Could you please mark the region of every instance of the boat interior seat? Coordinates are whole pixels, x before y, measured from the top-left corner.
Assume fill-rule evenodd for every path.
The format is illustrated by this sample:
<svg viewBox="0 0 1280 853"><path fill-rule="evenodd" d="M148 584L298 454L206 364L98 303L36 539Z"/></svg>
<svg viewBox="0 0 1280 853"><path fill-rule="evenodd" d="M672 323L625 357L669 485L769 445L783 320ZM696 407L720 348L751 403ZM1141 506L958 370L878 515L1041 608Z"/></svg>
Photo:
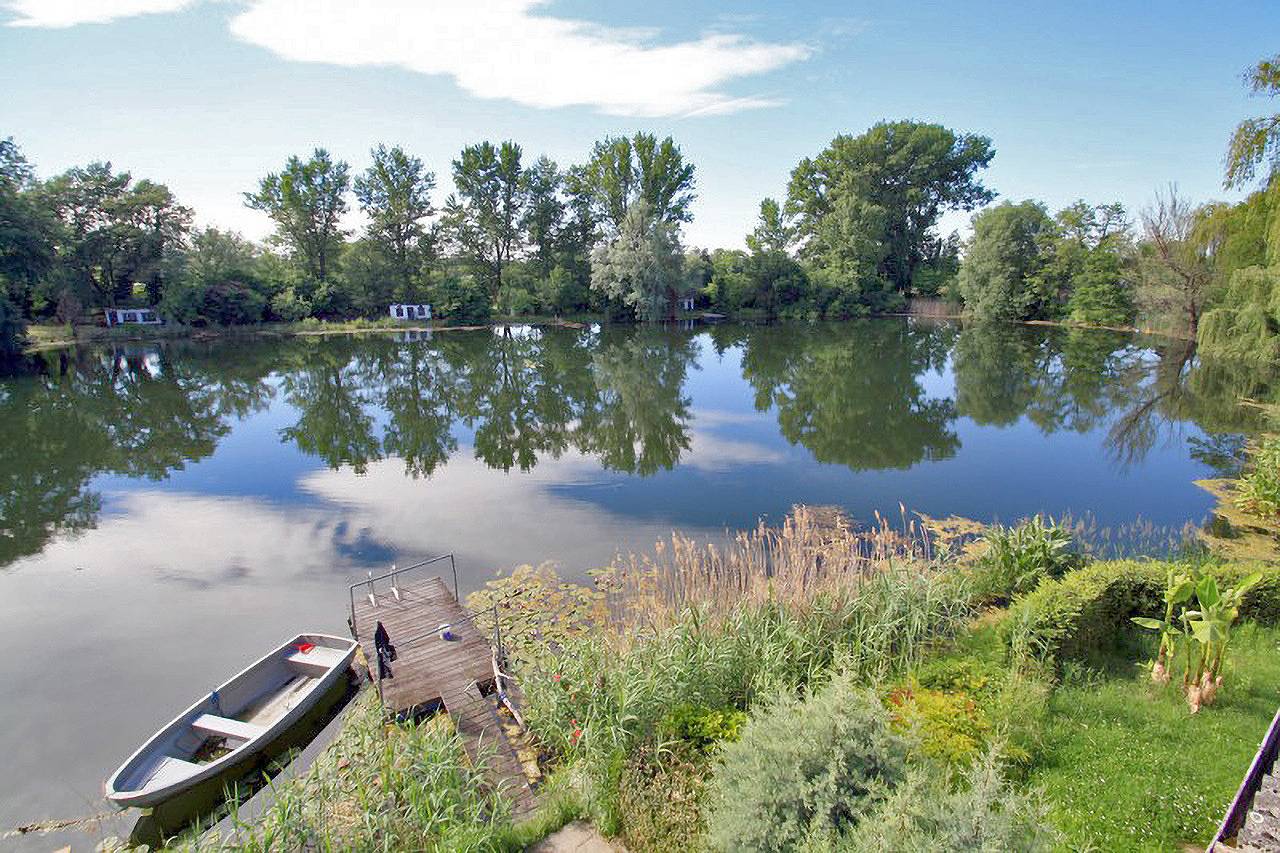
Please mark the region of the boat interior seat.
<svg viewBox="0 0 1280 853"><path fill-rule="evenodd" d="M192 727L195 731L205 734L225 737L248 741L266 732L266 728L255 724L220 716L209 714L201 714L192 721Z"/></svg>
<svg viewBox="0 0 1280 853"><path fill-rule="evenodd" d="M163 787L189 777L201 769L199 765L182 759L157 753L138 769L138 777L143 780L138 789Z"/></svg>
<svg viewBox="0 0 1280 853"><path fill-rule="evenodd" d="M345 655L344 650L320 646L316 646L305 652L294 649L286 655L286 662L302 673L313 676L321 676L335 665L341 662Z"/></svg>

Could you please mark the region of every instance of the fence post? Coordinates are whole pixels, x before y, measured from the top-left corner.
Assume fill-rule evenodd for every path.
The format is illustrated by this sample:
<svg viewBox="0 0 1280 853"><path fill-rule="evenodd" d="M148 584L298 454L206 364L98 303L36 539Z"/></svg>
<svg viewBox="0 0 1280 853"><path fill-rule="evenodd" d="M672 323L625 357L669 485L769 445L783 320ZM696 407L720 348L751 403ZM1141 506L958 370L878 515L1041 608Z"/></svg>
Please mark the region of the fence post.
<svg viewBox="0 0 1280 853"><path fill-rule="evenodd" d="M501 666L506 667L505 656L502 644L502 638L499 620L499 613L496 601L493 606L495 649Z"/></svg>

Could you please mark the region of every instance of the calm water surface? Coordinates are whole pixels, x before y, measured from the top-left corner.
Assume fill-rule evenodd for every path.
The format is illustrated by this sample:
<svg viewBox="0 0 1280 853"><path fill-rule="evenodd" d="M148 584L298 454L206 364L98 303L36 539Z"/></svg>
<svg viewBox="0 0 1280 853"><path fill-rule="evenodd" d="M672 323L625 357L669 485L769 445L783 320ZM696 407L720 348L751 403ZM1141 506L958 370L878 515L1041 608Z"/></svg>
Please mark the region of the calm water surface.
<svg viewBox="0 0 1280 853"><path fill-rule="evenodd" d="M269 646L302 629L345 632L345 585L372 570L444 552L457 553L464 591L521 562L557 561L569 577L606 562L619 550L645 549L675 528L706 537L783 516L794 503L837 504L862 521L878 509L1011 520L1036 512L1090 514L1105 528L1145 520L1172 528L1203 520L1213 503L1191 480L1232 469L1254 417L1234 401L1266 394L1275 377L1196 361L1182 346L1100 332L977 328L884 320L835 326L717 327L696 331L628 329L440 333L427 340L341 337L126 346L50 354L45 374L0 382L0 641L0 831L20 822L99 811L99 781L159 724Z"/></svg>

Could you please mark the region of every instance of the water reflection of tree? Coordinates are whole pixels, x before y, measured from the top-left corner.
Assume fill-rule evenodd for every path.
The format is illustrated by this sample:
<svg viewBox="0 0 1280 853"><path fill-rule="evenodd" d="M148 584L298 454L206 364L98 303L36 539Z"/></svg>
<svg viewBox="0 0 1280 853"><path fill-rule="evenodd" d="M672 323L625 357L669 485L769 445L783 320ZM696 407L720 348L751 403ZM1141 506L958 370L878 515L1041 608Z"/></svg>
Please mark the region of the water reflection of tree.
<svg viewBox="0 0 1280 853"><path fill-rule="evenodd" d="M329 343L296 353L281 376L287 402L298 410L297 423L280 431L283 438L335 468L346 465L363 474L370 462L389 456L402 457L411 476L431 475L457 450L457 428L470 429L475 456L491 468L530 470L543 458L558 458L569 449L596 456L605 468L643 474L672 467L688 444L689 402L682 394L685 377L694 357L692 338L685 333L655 329L613 329L603 332L505 329L489 332L441 334L428 344L395 342L382 338ZM380 439L370 409L384 409L388 421Z"/></svg>
<svg viewBox="0 0 1280 853"><path fill-rule="evenodd" d="M1131 392L1135 365L1141 361L1141 351L1129 345L1124 334L1085 330L1067 330L1005 325L967 325L958 336L953 356L957 412L979 424L1002 426L1013 424L1025 415L1046 434L1066 429L1084 433L1100 425Z"/></svg>
<svg viewBox="0 0 1280 853"><path fill-rule="evenodd" d="M305 348L293 350L288 369L283 372L281 383L287 402L298 411L298 420L294 425L280 429L281 439L293 442L301 451L320 457L333 469L348 464L358 473L365 473L368 463L381 458L381 445L373 430L375 422L365 407L375 399L369 392L368 376L356 359L358 343L353 339L324 341L307 340Z"/></svg>
<svg viewBox="0 0 1280 853"><path fill-rule="evenodd" d="M54 535L75 533L93 527L101 508L101 496L87 487L92 478L106 473L160 480L172 471L211 454L228 429L226 415L259 409L270 398L270 390L261 380L229 373L236 381L225 381L198 358L172 358L168 348L122 349L95 351L63 351L45 356L31 375L14 378L0 387L0 479L0 566L40 551Z"/></svg>
<svg viewBox="0 0 1280 853"><path fill-rule="evenodd" d="M675 330L648 328L604 335L591 358L591 373L600 394L594 407L584 411L576 443L581 451L597 455L605 468L644 475L674 467L682 452L689 448L690 400L682 393L687 372L696 355L692 336Z"/></svg>
<svg viewBox="0 0 1280 853"><path fill-rule="evenodd" d="M1238 462L1243 435L1256 433L1266 426L1263 410L1248 404L1250 400L1275 401L1280 391L1280 370L1273 365L1261 369L1256 365L1197 358L1194 342L1170 340L1155 343L1148 358L1133 371L1138 376L1132 397L1108 432L1108 446L1119 461L1128 464L1142 459L1155 445L1180 437L1182 424L1194 423L1209 436L1206 441L1193 442L1191 455L1227 474Z"/></svg>
<svg viewBox="0 0 1280 853"><path fill-rule="evenodd" d="M908 467L922 460L952 457L960 445L952 426L957 411L950 397L929 397L920 381L924 372L943 368L953 335L951 327L895 322L868 322L839 327L774 327L755 330L744 336L743 374L755 391L755 406L762 411L776 406L781 433L789 442L807 447L818 461L843 464L855 470Z"/></svg>

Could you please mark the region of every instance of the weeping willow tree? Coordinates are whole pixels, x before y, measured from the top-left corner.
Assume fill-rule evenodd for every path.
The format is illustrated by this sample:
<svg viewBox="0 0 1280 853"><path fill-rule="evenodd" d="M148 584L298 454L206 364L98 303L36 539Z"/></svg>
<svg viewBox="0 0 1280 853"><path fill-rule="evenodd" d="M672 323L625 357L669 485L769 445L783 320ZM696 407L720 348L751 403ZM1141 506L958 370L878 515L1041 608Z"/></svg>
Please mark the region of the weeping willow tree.
<svg viewBox="0 0 1280 853"><path fill-rule="evenodd" d="M1254 361L1269 362L1280 358L1280 265L1271 267L1253 266L1234 271L1218 306L1205 314L1199 327L1198 342L1203 352Z"/></svg>

